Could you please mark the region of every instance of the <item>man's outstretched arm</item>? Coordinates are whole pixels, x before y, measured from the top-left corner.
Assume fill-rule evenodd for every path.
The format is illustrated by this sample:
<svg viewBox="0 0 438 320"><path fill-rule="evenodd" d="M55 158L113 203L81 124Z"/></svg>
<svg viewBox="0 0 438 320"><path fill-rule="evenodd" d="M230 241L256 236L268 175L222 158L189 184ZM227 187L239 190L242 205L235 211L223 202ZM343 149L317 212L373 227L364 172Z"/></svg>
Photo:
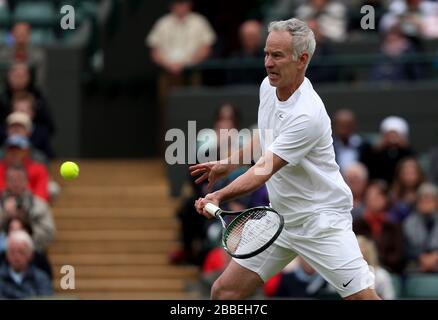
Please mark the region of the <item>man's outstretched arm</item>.
<svg viewBox="0 0 438 320"><path fill-rule="evenodd" d="M228 176L232 171L243 165L248 165L251 163L244 163L246 159L245 155L251 155L251 160L255 161L252 156L261 154L260 149L260 144L258 134L253 139L242 148L237 151L229 156L228 158L217 161L213 161L194 165L189 168L191 176L199 176L195 181L195 183L200 183L207 179L209 180L208 188L212 188L210 187L221 178Z"/></svg>
<svg viewBox="0 0 438 320"><path fill-rule="evenodd" d="M212 203L218 205L222 202L231 200L256 190L260 187L275 174L275 173L288 163L281 158L269 151L268 151L265 156L262 156L253 167L252 167L246 172L237 178L227 186L215 192L209 194L204 197L199 199L195 202L195 206L198 212L208 217L211 216L203 210L204 206L208 203Z"/></svg>

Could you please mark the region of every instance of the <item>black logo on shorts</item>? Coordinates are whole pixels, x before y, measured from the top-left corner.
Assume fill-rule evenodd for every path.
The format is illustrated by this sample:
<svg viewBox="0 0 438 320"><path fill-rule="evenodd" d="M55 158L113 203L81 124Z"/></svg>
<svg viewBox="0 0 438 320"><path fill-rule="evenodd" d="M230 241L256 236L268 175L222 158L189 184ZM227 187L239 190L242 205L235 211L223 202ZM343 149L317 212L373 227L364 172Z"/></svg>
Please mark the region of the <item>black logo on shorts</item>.
<svg viewBox="0 0 438 320"><path fill-rule="evenodd" d="M344 283L342 284L344 288L348 286L354 278L351 279L351 280L346 283Z"/></svg>

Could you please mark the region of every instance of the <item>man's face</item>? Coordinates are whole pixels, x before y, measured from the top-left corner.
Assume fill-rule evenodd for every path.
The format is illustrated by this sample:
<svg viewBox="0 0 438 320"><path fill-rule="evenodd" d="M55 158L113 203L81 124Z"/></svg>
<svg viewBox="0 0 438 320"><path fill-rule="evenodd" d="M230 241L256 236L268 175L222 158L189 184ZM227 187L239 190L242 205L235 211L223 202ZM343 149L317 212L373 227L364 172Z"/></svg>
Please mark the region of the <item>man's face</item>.
<svg viewBox="0 0 438 320"><path fill-rule="evenodd" d="M13 112L21 112L25 113L30 117L28 118L33 119L34 113L33 114L33 109L31 101L23 99L19 99L21 100L17 100L13 105Z"/></svg>
<svg viewBox="0 0 438 320"><path fill-rule="evenodd" d="M334 129L335 133L340 139L344 140L348 140L353 133L354 135L355 129L355 121L354 117L351 113L347 112L339 112L335 117Z"/></svg>
<svg viewBox="0 0 438 320"><path fill-rule="evenodd" d="M249 52L256 52L260 47L262 39L261 31L261 27L260 24L254 21L249 21L244 24L241 28L240 32L240 36L242 45L243 48Z"/></svg>
<svg viewBox="0 0 438 320"><path fill-rule="evenodd" d="M177 17L182 18L183 18L191 12L191 2L187 1L188 2L182 1L184 2L176 2L171 5L171 10Z"/></svg>
<svg viewBox="0 0 438 320"><path fill-rule="evenodd" d="M29 133L24 125L18 123L14 123L7 126L7 135L10 136L14 135L29 136Z"/></svg>
<svg viewBox="0 0 438 320"><path fill-rule="evenodd" d="M11 85L12 90L25 90L28 85L30 80L30 76L28 68L24 65L16 65L9 71L8 76L8 80L10 87Z"/></svg>
<svg viewBox="0 0 438 320"><path fill-rule="evenodd" d="M359 196L363 194L366 188L367 183L367 179L366 179L356 170L348 170L345 175L346 181L348 185L352 191L353 195L359 195Z"/></svg>
<svg viewBox="0 0 438 320"><path fill-rule="evenodd" d="M27 178L24 172L17 170L16 170L11 169L7 171L6 180L6 188L11 194L16 195L20 195L24 193L26 191L28 182Z"/></svg>
<svg viewBox="0 0 438 320"><path fill-rule="evenodd" d="M299 70L299 62L294 60L292 54L292 36L286 31L272 31L267 37L265 51L265 66L270 84L275 87L282 88L291 86L296 78Z"/></svg>
<svg viewBox="0 0 438 320"><path fill-rule="evenodd" d="M31 28L30 30L30 25L27 23L17 23L13 28L12 32L14 37L17 44L21 45L25 45L29 42L30 34Z"/></svg>
<svg viewBox="0 0 438 320"><path fill-rule="evenodd" d="M14 271L18 272L22 272L27 269L32 258L32 252L27 243L23 241L19 241L11 240L8 244L7 255L7 259L10 265Z"/></svg>
<svg viewBox="0 0 438 320"><path fill-rule="evenodd" d="M22 165L24 160L27 155L27 150L14 146L11 146L6 149L5 160L5 162L9 165Z"/></svg>

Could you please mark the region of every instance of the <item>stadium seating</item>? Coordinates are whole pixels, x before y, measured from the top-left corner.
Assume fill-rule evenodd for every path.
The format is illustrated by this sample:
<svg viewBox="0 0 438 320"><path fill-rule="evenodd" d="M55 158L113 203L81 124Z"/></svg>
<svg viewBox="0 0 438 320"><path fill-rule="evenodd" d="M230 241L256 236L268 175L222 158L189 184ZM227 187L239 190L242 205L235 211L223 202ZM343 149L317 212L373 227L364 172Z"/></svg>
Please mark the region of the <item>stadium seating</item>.
<svg viewBox="0 0 438 320"><path fill-rule="evenodd" d="M412 273L414 274L409 274L406 280L404 294L404 298L419 299L438 299L438 276L433 274L418 274Z"/></svg>
<svg viewBox="0 0 438 320"><path fill-rule="evenodd" d="M164 167L160 161L149 161L139 160L137 161L80 161L81 173L79 178L72 183L61 180L62 192L53 209L58 232L55 241L50 248L49 253L55 276L54 284L58 295L83 299L154 299L195 298L185 292L187 281L193 281L198 275L198 269L190 266L179 267L168 265L167 254L177 247L177 225L174 214L174 202L168 199L167 184L164 174ZM76 289L69 292L60 289L61 267L69 264L75 267ZM55 163L52 167L57 168L59 164Z"/></svg>
<svg viewBox="0 0 438 320"><path fill-rule="evenodd" d="M36 1L38 2L30 1L25 1L18 3L15 9L13 17L14 21L26 21L30 23L34 26L42 26L49 27L54 25L58 21L58 16L53 5L51 1Z"/></svg>

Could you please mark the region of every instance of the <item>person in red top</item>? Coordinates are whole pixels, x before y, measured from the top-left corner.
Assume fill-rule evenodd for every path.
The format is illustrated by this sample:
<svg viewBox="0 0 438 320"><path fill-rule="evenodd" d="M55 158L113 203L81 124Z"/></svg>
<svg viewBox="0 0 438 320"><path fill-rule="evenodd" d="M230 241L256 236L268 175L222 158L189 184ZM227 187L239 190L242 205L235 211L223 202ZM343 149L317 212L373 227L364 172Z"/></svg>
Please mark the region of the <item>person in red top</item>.
<svg viewBox="0 0 438 320"><path fill-rule="evenodd" d="M30 145L28 138L24 136L16 135L11 135L5 142L5 156L0 162L0 192L4 191L6 178L6 170L8 166L15 165L22 165L26 170L29 182L29 188L33 194L49 202L48 184L49 180L49 173L47 169L44 165L34 161L29 157Z"/></svg>

